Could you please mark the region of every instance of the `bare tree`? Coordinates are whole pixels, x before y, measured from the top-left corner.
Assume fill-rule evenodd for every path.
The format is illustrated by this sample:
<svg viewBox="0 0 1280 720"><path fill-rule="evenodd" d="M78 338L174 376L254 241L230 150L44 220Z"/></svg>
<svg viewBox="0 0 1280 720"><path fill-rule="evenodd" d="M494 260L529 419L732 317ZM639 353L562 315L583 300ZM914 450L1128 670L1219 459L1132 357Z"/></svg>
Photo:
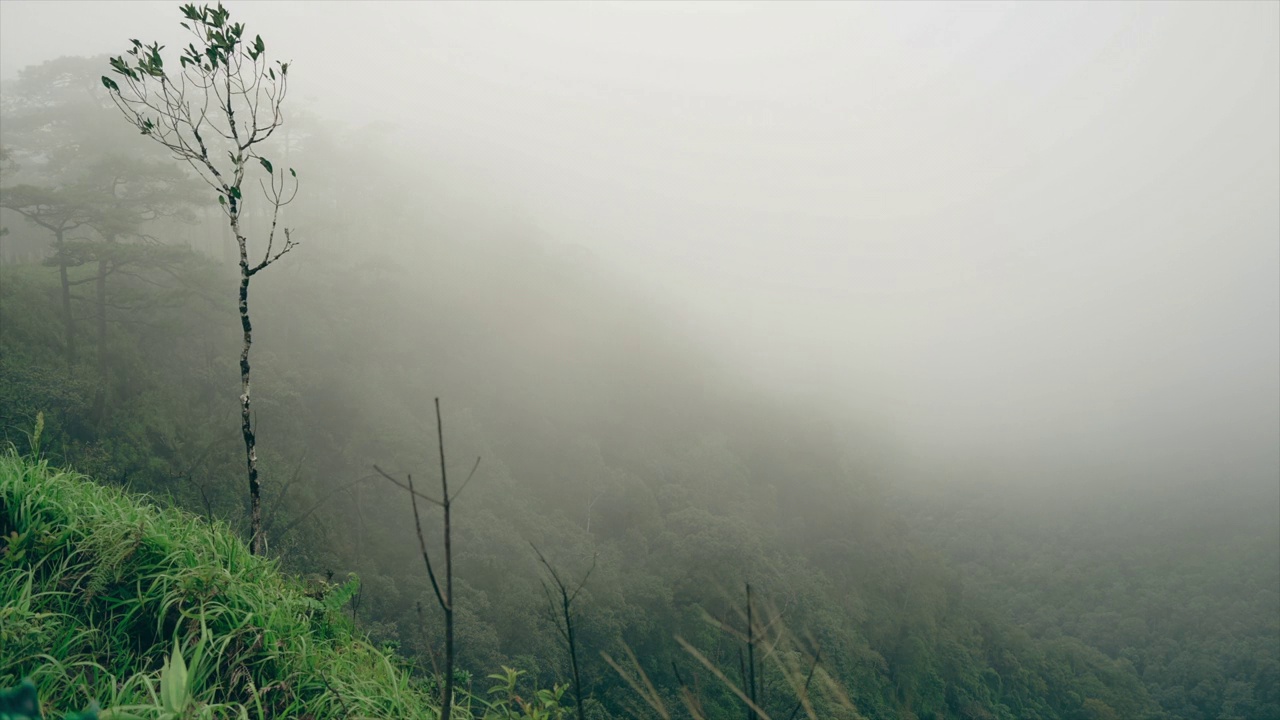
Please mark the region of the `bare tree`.
<svg viewBox="0 0 1280 720"><path fill-rule="evenodd" d="M573 604L596 567L597 556L593 555L591 565L573 590L569 588L555 569L536 546L530 543L540 562L548 572L559 593L559 602L553 599L549 587L543 582L543 588L553 614L558 604L564 627L560 628L560 621L556 621L557 629L566 643L571 665L576 706L576 713L578 720L584 720L584 711L575 632L573 622Z"/></svg>
<svg viewBox="0 0 1280 720"><path fill-rule="evenodd" d="M747 684L749 695L751 701L748 705L747 720L758 720L758 715L755 709L759 703L756 672L757 668L755 652L756 652L757 634L754 619L751 586L749 582L745 584L746 594L746 636L747 658L747 672L744 680Z"/></svg>
<svg viewBox="0 0 1280 720"><path fill-rule="evenodd" d="M244 24L229 22L229 12L220 4L215 7L187 4L180 9L186 21L181 23L196 39L181 51L178 72L166 70L158 42L147 46L135 39L126 56L112 57L110 64L120 83L105 75L101 79L119 110L144 135L160 143L215 191L238 247L239 282L238 305L243 337L240 361L241 387L241 430L245 448L250 500L251 551L261 556L267 549L262 529L261 484L258 473L255 436L251 412L250 353L252 334L248 300L251 279L296 246L289 228L283 228L284 241L279 249L274 244L281 208L292 201L297 191L297 175L292 169L275 171L271 161L259 154L261 147L284 122L281 107L287 93L288 62L267 62L265 45L260 35L245 41ZM270 213L270 226L261 260L250 261L249 242L241 221L246 202L243 190L249 172L260 167L267 173L267 181L257 180Z"/></svg>
<svg viewBox="0 0 1280 720"><path fill-rule="evenodd" d="M404 484L375 465L375 469L384 479L409 492L420 549L426 569L436 600L444 615L445 635L444 684L440 720L449 720L452 711L453 697L455 650L454 645L454 608L451 530L451 510L453 502L459 497L476 472L480 461L478 456L466 479L453 496L449 493L439 398L435 398L435 407L441 478L441 500L415 491L411 475L407 475ZM422 529L421 515L416 502L419 498L441 508L443 513L444 588L437 579Z"/></svg>

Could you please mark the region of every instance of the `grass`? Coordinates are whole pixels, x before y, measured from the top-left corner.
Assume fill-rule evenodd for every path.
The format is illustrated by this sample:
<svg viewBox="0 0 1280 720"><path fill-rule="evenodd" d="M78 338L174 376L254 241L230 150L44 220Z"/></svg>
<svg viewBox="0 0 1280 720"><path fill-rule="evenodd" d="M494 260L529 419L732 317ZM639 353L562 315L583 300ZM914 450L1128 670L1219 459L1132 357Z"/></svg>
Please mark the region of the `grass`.
<svg viewBox="0 0 1280 720"><path fill-rule="evenodd" d="M398 658L371 645L340 609L353 586L310 587L280 572L273 560L254 556L228 527L98 484L85 477L25 458L10 450L0 454L0 689L14 687L27 677L36 685L46 717L99 704L99 718L437 718L438 712L428 681L414 677ZM529 709L509 706L515 687L501 676L492 702L464 694L454 717L524 718Z"/></svg>

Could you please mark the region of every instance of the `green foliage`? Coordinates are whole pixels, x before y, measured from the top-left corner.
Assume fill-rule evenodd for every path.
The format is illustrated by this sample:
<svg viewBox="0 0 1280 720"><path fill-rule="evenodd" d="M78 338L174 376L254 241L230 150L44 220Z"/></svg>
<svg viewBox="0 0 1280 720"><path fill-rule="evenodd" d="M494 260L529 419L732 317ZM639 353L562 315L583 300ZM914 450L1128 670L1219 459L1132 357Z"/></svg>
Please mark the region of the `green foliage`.
<svg viewBox="0 0 1280 720"><path fill-rule="evenodd" d="M23 459L11 451L0 456L0 629L0 687L17 686L0 697L0 715L40 717L39 694L45 709L103 702L102 718L130 719L324 717L435 718L426 682L413 678L404 663L369 644L339 610L359 588L354 577L319 602L306 596L303 584L277 572L273 562L250 555L243 543L221 523L212 525L177 510L166 510L74 474L51 469L47 463ZM532 692L531 701L520 700L512 683L510 694L490 700L461 697L460 707L475 706L477 718L558 719L563 688ZM103 582L102 564L115 568Z"/></svg>
<svg viewBox="0 0 1280 720"><path fill-rule="evenodd" d="M57 273L38 266L5 267L0 280L0 439L64 465L72 463L106 481L128 480L134 488L167 495L174 490L172 478L182 477L201 482L234 463L213 454L223 441L199 415L219 413L213 394L219 384L234 383L234 367L207 357L183 370L179 365L200 357L198 337L217 328L212 310L202 298L201 284L211 280L207 263L194 262L177 271L193 282L187 288L162 287L176 278L158 267L122 277L108 297L113 302L137 304L126 324L107 317L112 331L105 338L91 337L91 350L105 351L111 362L105 377L86 360L69 372L61 360L61 340L51 326L57 328ZM45 420L38 447L32 446L32 431L38 416ZM182 328L190 328L189 344L175 353L174 339L187 333ZM200 503L197 487L187 485L185 501ZM101 398L103 412L95 413L96 399ZM72 272L73 281L88 273Z"/></svg>
<svg viewBox="0 0 1280 720"><path fill-rule="evenodd" d="M8 539L0 563L0 593L6 621L0 624L0 643L5 649L0 684L8 685L29 676L54 708L96 697L109 707L133 714L152 706L164 717L185 717L190 708L272 717L333 714L344 704L363 713L385 717L423 717L429 708L401 668L363 641L341 614L309 604L297 585L276 572L271 562L250 556L241 542L223 526L208 527L190 516L141 503L75 475L58 472L10 453L0 458L0 527ZM129 536L135 538L127 553L103 554ZM105 583L99 568L104 562L117 569Z"/></svg>
<svg viewBox="0 0 1280 720"><path fill-rule="evenodd" d="M1270 499L1186 489L1132 502L1116 501L1063 514L1060 501L1044 505L1005 496L953 498L943 493L902 501L920 532L964 572L968 591L1045 641L1052 662L1074 669L1083 687L1111 685L1128 673L1138 677L1159 709L1150 716L1178 720L1280 717L1280 528ZM1134 717L1136 710L1125 705L1064 696L1087 717ZM1115 664L1111 673L1079 673L1079 659L1102 655Z"/></svg>
<svg viewBox="0 0 1280 720"><path fill-rule="evenodd" d="M247 66L255 77L254 85L268 78L273 85L278 80L282 85L269 94L276 110L284 94L283 84L290 64L281 61L259 68L259 64L266 52L266 45L259 34L246 41L244 23L230 23L230 13L220 2L217 6L186 4L180 8L185 21L179 24L196 38L183 49L179 57L179 73L193 73L196 86L208 88L218 75L228 79L238 76ZM127 83L125 92L113 78L101 75L100 82L143 135L156 136L168 148L185 153L190 160L209 164L209 151L205 141L197 132L182 140L176 140L184 116L183 101L170 104L150 104L144 88L148 81L160 83L166 96L186 83L167 74L159 42L147 44L133 38L126 54L109 58L110 69ZM257 102L248 107L254 118L245 129L246 137L228 153L238 183L241 178L247 150L257 143ZM219 203L242 199L238 184L228 185L216 172L209 180L227 194L219 196ZM234 137L238 131L233 115L232 98L218 101L226 105L228 128ZM274 172L271 162L259 157L260 164L270 175ZM297 174L290 168L291 177Z"/></svg>
<svg viewBox="0 0 1280 720"><path fill-rule="evenodd" d="M570 711L563 703L564 697L570 686L561 683L550 689L536 689L531 692L529 698L525 699L518 688L525 671L503 666L501 673L487 676L496 683L487 690L489 701L477 700L485 707L485 717L494 720L561 720L570 717Z"/></svg>

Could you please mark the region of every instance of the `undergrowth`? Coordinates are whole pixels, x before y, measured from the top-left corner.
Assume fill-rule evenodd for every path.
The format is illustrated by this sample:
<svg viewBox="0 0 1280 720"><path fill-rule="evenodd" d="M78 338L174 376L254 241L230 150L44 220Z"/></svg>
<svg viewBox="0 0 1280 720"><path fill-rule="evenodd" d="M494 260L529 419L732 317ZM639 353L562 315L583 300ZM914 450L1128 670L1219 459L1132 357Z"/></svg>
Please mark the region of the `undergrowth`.
<svg viewBox="0 0 1280 720"><path fill-rule="evenodd" d="M99 718L437 718L432 679L416 676L401 659L371 645L340 609L358 580L318 590L280 572L273 560L253 556L230 528L99 484L75 473L58 470L10 451L0 453L0 689L18 686L28 677L38 691L44 716L100 706ZM507 671L486 694L464 692L457 700L455 718L561 718L563 688L518 694L519 672Z"/></svg>

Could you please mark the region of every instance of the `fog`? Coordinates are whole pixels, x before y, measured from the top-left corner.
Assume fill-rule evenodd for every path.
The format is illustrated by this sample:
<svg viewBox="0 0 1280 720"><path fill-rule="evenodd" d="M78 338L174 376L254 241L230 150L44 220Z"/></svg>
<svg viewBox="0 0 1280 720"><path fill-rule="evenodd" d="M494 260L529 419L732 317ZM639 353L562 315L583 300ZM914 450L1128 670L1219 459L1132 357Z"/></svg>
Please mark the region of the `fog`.
<svg viewBox="0 0 1280 720"><path fill-rule="evenodd" d="M491 209L541 241L611 269L672 326L693 337L747 390L836 418L837 427L874 421L903 449L903 479L955 482L994 478L1015 483L1243 483L1275 489L1280 475L1280 9L1276 3L883 4L619 3L243 3L230 8L293 64L293 98L393 149L401 162L451 170L488 197ZM7 0L0 6L0 76L65 55L120 53L130 37L178 44L173 3L36 3ZM377 174L342 180L379 188ZM306 167L307 177L324 177L326 167ZM438 202L423 185L422 205Z"/></svg>

